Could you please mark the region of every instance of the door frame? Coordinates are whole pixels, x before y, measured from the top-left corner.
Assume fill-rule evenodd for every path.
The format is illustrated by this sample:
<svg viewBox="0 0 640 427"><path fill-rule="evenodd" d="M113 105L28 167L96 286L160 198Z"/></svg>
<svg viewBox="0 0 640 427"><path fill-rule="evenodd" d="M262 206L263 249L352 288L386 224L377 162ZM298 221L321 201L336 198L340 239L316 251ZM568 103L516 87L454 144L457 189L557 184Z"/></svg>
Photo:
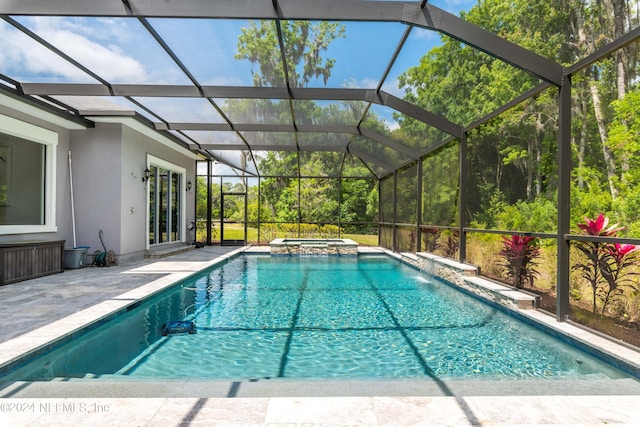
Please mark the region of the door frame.
<svg viewBox="0 0 640 427"><path fill-rule="evenodd" d="M247 192L222 192L221 195L220 218L220 246L245 246L247 241L247 218L248 214L247 207ZM244 206L243 207L243 240L225 240L224 235L225 214L224 211L224 201L227 196L239 197L243 197Z"/></svg>
<svg viewBox="0 0 640 427"><path fill-rule="evenodd" d="M152 247L156 247L169 244L180 243L186 242L187 235L186 212L186 168L179 166L149 154L147 154L146 164L146 168L149 169L153 166L168 170L174 173L181 175L179 192L178 197L180 205L179 210L179 220L178 229L180 233L180 237L177 241L150 244L149 239L150 230L149 225L151 212L150 199L150 186L147 181L145 188L146 195L145 240L145 247L147 251Z"/></svg>

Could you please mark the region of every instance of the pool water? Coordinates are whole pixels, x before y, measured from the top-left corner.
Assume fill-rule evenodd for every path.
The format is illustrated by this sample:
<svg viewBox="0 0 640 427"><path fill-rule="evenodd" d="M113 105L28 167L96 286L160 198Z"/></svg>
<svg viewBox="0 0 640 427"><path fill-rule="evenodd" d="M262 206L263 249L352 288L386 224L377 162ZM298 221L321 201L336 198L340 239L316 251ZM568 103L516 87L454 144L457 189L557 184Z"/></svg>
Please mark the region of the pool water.
<svg viewBox="0 0 640 427"><path fill-rule="evenodd" d="M239 379L286 378L410 378L429 377L434 379L623 378L625 374L570 346L444 283L425 278L420 272L390 257L372 256L344 257L272 257L268 255L241 255L176 287L22 367L11 375L13 380L45 380L55 378L85 377ZM177 320L192 320L197 333L161 336L162 324Z"/></svg>

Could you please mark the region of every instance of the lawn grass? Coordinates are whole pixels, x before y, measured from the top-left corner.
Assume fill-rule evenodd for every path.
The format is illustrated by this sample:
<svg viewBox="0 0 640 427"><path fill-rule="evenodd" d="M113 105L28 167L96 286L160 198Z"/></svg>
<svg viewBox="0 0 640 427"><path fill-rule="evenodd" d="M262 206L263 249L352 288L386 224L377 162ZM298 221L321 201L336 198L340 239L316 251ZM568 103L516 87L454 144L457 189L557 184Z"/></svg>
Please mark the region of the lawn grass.
<svg viewBox="0 0 640 427"><path fill-rule="evenodd" d="M241 240L245 239L244 227L243 224L224 224L224 240ZM353 240L360 244L370 246L378 246L378 235L344 233L339 237ZM258 242L258 229L254 227L247 227L246 236L246 242ZM218 239L221 237L219 232L214 235Z"/></svg>

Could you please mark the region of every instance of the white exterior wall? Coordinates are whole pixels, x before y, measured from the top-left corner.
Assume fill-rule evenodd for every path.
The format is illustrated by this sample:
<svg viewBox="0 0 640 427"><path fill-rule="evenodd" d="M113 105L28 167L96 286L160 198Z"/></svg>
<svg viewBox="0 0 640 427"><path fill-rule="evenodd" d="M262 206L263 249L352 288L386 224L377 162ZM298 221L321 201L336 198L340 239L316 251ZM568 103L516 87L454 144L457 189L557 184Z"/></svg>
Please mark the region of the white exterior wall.
<svg viewBox="0 0 640 427"><path fill-rule="evenodd" d="M180 152L151 138L126 125L115 123L96 123L95 129L74 132L72 136L73 173L75 201L77 246L90 246L89 254L103 250L98 231L103 230L103 238L106 249L115 251L119 259L141 258L148 247L147 218L147 195L148 185L142 182L142 176L147 164L147 155L151 155L186 169L185 181L190 180L195 183L195 158L185 152ZM183 200L186 205L186 216L183 227L194 219L195 203L195 191L192 189ZM188 238L183 228L183 237Z"/></svg>
<svg viewBox="0 0 640 427"><path fill-rule="evenodd" d="M182 235L183 242L189 241L186 227L195 217L195 171L196 167L195 158L187 156L166 145L160 143L126 126L123 133L122 169L122 195L121 226L120 230L123 254L135 253L147 249L148 236L147 231L147 185L142 182L142 174L147 164L147 155L152 156L185 169L186 173L183 180L183 186L186 181L191 180L193 187L190 192L185 192L183 187L182 200L186 208L183 222Z"/></svg>
<svg viewBox="0 0 640 427"><path fill-rule="evenodd" d="M91 254L98 250L103 251L99 238L99 231L103 229L103 238L107 250L113 250L119 255L121 244L120 240L121 182L121 148L122 130L120 125L97 123L95 128L73 132L71 138L71 145L77 246L90 246L89 253Z"/></svg>
<svg viewBox="0 0 640 427"><path fill-rule="evenodd" d="M103 250L98 231L103 230L103 239L107 250L113 250L120 260L141 257L148 247L147 220L147 187L141 180L149 155L180 167L186 171L183 184L190 180L194 187L190 192L183 192L183 202L186 206L182 232L183 241L190 240L185 228L195 218L195 177L197 156L129 116L91 118L96 127L88 127L90 123L71 121L15 98L0 94L0 114L54 132L59 136L56 150L55 197L55 220L52 232L13 234L0 234L0 242L8 242L32 240L65 240L67 249L74 247L74 228L75 232L75 246L89 246L88 254ZM72 221L71 194L69 171L69 150L72 158L73 190L75 221Z"/></svg>
<svg viewBox="0 0 640 427"><path fill-rule="evenodd" d="M68 166L68 152L70 144L70 129L82 129L81 125L66 120L33 106L4 95L0 94L0 114L4 115L41 128L57 133L58 138L56 157L55 198L56 199L54 231L50 232L43 232L16 234L0 234L0 242L4 243L34 240L65 240L67 248L72 246L72 224L71 217ZM29 164L28 169L37 166Z"/></svg>

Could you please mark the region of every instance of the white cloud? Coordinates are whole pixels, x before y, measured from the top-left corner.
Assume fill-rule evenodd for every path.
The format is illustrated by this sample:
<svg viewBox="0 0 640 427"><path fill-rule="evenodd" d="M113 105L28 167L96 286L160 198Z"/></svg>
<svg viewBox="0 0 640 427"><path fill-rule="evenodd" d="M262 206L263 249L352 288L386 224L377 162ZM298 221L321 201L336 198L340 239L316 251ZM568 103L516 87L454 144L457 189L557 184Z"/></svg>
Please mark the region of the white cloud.
<svg viewBox="0 0 640 427"><path fill-rule="evenodd" d="M365 78L360 80L359 87L364 88L377 88L380 82L379 79L369 78Z"/></svg>
<svg viewBox="0 0 640 427"><path fill-rule="evenodd" d="M0 51L0 66L5 73L18 80L25 79L29 81L38 81L37 75L46 75L50 80L52 75L54 80L70 80L80 82L93 81L89 76L60 57L52 53L42 46L32 42L27 37L12 30L0 29L0 37L2 44Z"/></svg>
<svg viewBox="0 0 640 427"><path fill-rule="evenodd" d="M172 122L188 122L199 121L211 123L224 123L221 117L208 101L202 98L193 99L191 98L174 98L152 97L139 97L135 99L145 106L156 112L165 120Z"/></svg>
<svg viewBox="0 0 640 427"><path fill-rule="evenodd" d="M399 98L403 98L405 95L405 88L401 89L399 86L399 81L396 79L392 80L394 81L389 81L383 85L382 90L386 92Z"/></svg>
<svg viewBox="0 0 640 427"><path fill-rule="evenodd" d="M131 81L142 82L146 80L145 76L145 72L143 64L121 52L117 46L104 46L89 40L77 34L72 33L68 31L55 31L50 33L45 33L44 36L53 44L57 46L64 46L64 50L68 55L76 60L108 81Z"/></svg>
<svg viewBox="0 0 640 427"><path fill-rule="evenodd" d="M89 29L71 19L39 19L31 18L27 26L34 29L36 33L66 54L108 81L126 81L142 83L148 79L143 64L132 58L115 45L97 43L81 33L87 33ZM0 68L10 76L19 80L24 78L30 81L38 81L38 74L49 80L80 82L90 82L94 80L78 68L18 31L8 26L0 26L0 38L1 42L0 57ZM95 33L100 33L100 29L94 29Z"/></svg>
<svg viewBox="0 0 640 427"><path fill-rule="evenodd" d="M216 76L201 83L205 85L216 86L251 86L252 82L243 81L241 78L237 77L230 76L216 75Z"/></svg>
<svg viewBox="0 0 640 427"><path fill-rule="evenodd" d="M146 79L144 66L138 61L130 57L117 46L113 44L101 44L91 40L85 34L90 30L86 27L71 20L54 19L56 20L36 20L36 32L51 43L82 64L108 81L134 81L142 84ZM93 29L95 33L104 35L103 27L109 28L112 26L103 26ZM110 30L105 33L112 33Z"/></svg>
<svg viewBox="0 0 640 427"><path fill-rule="evenodd" d="M440 40L441 35L437 31L418 27L414 27L411 32L410 37L412 39L424 41L436 41Z"/></svg>
<svg viewBox="0 0 640 427"><path fill-rule="evenodd" d="M346 88L355 88L374 89L378 87L379 81L376 79L369 77L360 79L350 78L344 81L341 87Z"/></svg>

